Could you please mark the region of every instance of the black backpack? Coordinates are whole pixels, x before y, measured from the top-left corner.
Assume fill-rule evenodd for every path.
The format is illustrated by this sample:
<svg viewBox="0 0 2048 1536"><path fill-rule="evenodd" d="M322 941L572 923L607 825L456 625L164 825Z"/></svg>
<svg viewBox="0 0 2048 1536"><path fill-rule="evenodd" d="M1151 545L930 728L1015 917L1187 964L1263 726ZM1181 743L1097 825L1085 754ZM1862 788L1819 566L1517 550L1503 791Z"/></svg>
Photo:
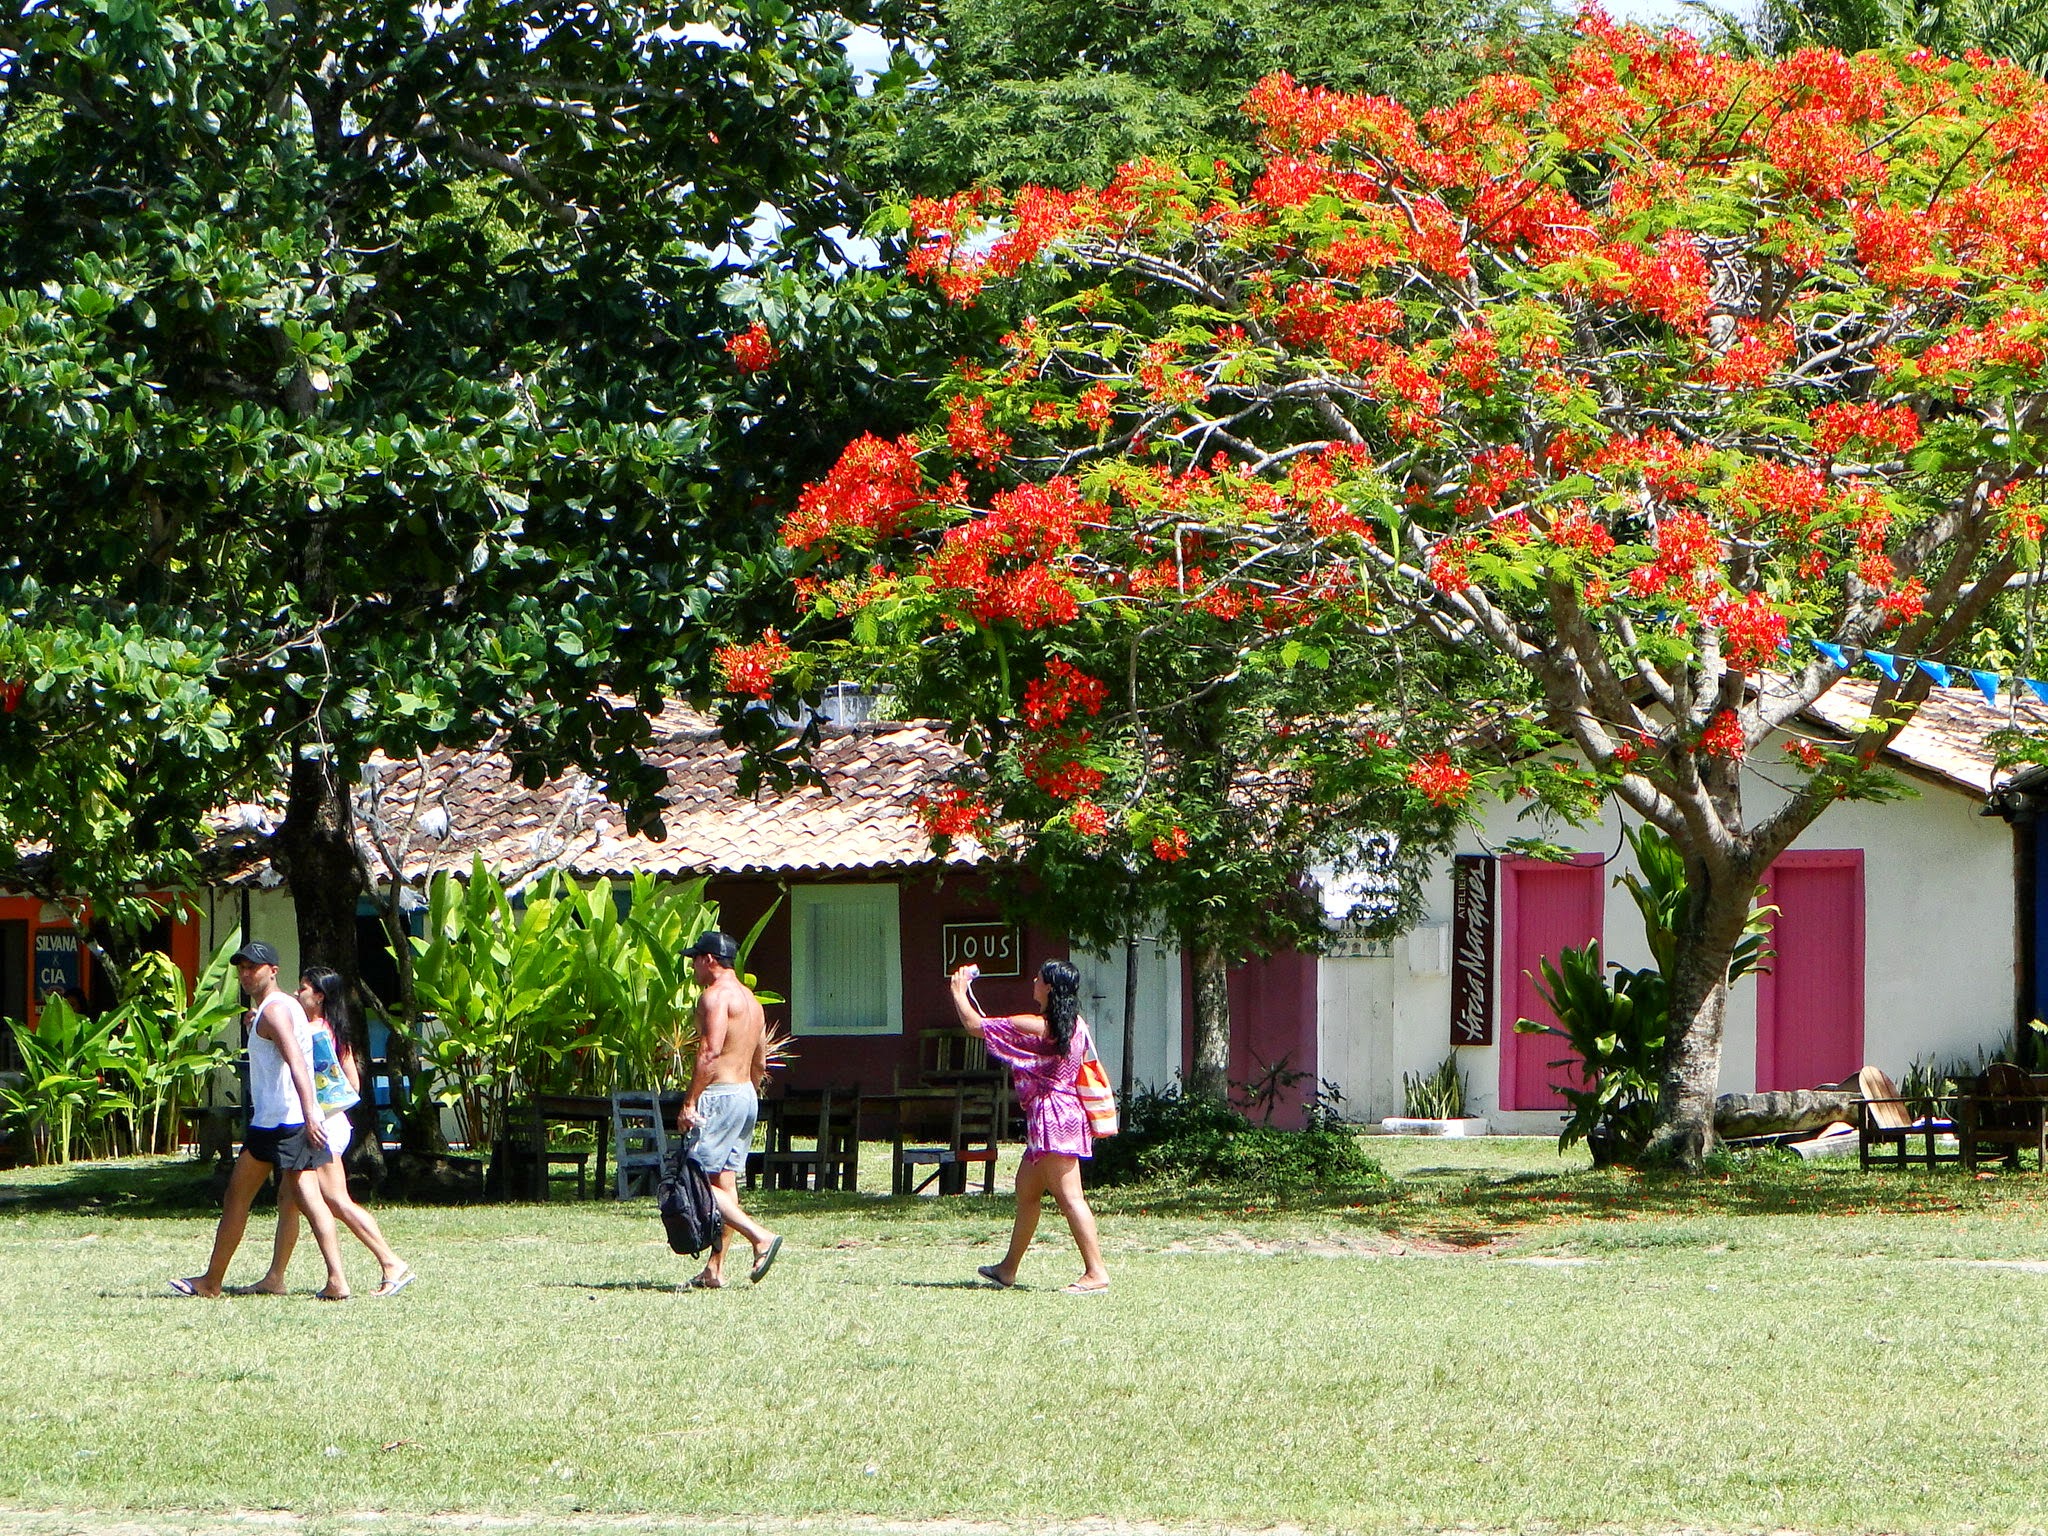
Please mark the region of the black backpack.
<svg viewBox="0 0 2048 1536"><path fill-rule="evenodd" d="M716 1244L723 1224L708 1179L696 1162L685 1154L683 1141L672 1142L666 1153L657 1190L658 1207L672 1251L694 1256Z"/></svg>

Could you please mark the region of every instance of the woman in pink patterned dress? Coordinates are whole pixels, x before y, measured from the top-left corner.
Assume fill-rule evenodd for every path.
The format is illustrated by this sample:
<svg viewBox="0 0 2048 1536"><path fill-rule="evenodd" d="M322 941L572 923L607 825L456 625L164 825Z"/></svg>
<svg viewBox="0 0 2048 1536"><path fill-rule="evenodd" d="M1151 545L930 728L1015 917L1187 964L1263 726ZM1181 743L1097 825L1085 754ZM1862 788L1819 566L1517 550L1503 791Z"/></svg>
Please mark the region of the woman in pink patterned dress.
<svg viewBox="0 0 2048 1536"><path fill-rule="evenodd" d="M983 1039L990 1056L1009 1064L1026 1121L1026 1147L1016 1182L1016 1215L1008 1252L999 1263L978 1267L978 1274L1002 1289L1012 1286L1039 1221L1042 1197L1049 1192L1067 1221L1085 1266L1081 1278L1063 1289L1070 1294L1093 1294L1108 1290L1095 1219L1083 1192L1079 1161L1092 1155L1092 1133L1077 1090L1077 1076L1089 1045L1088 1029L1078 1012L1078 972L1068 962L1046 961L1032 985L1040 1013L985 1019L970 993L976 967L963 966L951 976L952 1000L964 1028Z"/></svg>

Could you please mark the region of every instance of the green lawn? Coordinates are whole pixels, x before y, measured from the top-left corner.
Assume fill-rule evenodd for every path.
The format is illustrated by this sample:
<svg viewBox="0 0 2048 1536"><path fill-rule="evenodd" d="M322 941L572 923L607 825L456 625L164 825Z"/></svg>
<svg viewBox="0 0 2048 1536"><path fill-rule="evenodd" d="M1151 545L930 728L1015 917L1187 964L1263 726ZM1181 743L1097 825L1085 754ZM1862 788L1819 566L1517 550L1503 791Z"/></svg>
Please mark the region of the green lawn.
<svg viewBox="0 0 2048 1536"><path fill-rule="evenodd" d="M307 1244L290 1299L204 1303L170 1297L162 1282L202 1267L211 1216L182 1209L193 1165L162 1162L0 1174L0 1529L212 1531L207 1512L298 1510L308 1530L407 1530L406 1517L446 1511L508 1517L492 1531L560 1528L575 1512L674 1515L678 1530L839 1530L841 1521L974 1521L1034 1531L1088 1515L1230 1529L1391 1530L2039 1531L2048 1526L2048 1219L2036 1177L1878 1176L1763 1159L1696 1182L1595 1173L1539 1141L1429 1142L1374 1140L1396 1182L1384 1193L1286 1201L1153 1190L1100 1198L1115 1290L1086 1300L1056 1294L1077 1266L1050 1210L1021 1291L999 1294L971 1283L1008 1228L1006 1198L916 1202L782 1194L758 1202L790 1243L768 1284L713 1294L676 1290L692 1266L668 1253L646 1203L385 1210L385 1229L423 1278L399 1300L324 1307L304 1298L320 1279ZM361 1290L375 1271L349 1246ZM262 1267L253 1237L237 1277Z"/></svg>

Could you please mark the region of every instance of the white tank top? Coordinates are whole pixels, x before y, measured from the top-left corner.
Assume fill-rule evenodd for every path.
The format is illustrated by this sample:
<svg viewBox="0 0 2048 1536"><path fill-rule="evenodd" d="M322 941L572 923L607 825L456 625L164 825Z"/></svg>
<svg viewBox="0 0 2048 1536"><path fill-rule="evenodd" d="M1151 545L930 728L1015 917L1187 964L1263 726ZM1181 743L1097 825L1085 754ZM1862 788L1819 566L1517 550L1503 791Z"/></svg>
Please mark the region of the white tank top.
<svg viewBox="0 0 2048 1536"><path fill-rule="evenodd" d="M251 1126L266 1128L304 1124L304 1112L286 1060L277 1045L257 1029L266 1013L275 1026L288 1025L294 1032L303 1059L310 1062L312 1029L297 1001L281 991L271 997L252 1024L249 1045L251 1104Z"/></svg>

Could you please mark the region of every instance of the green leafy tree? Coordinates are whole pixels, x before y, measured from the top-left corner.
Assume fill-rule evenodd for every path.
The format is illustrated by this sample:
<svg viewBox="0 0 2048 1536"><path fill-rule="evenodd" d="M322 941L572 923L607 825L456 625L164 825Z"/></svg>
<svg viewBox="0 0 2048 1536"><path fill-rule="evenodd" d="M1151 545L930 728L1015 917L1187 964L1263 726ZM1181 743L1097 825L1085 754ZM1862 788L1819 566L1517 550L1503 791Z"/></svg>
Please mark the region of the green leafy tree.
<svg viewBox="0 0 2048 1536"><path fill-rule="evenodd" d="M746 0L566 7L208 0L169 5L28 0L0 8L0 446L7 490L0 535L0 841L45 848L44 883L108 905L136 884L191 877L207 814L231 796L283 792L284 816L268 844L297 897L302 952L352 973L361 870L346 793L366 754L501 738L532 782L574 763L598 774L637 826L658 827L661 778L642 761L650 710L666 695L702 690L710 650L776 573L767 511L860 422L892 419L875 386L932 301L884 277L829 266L866 205L840 171L842 123L858 96L840 41L861 7L806 11Z"/></svg>
<svg viewBox="0 0 2048 1536"><path fill-rule="evenodd" d="M1953 56L1975 49L1995 57L2007 57L2038 73L2048 70L2048 12L2030 0L1764 0L1746 26L1747 34L1770 53L1787 54L1809 47L1831 48L1846 53L1895 48L1926 49ZM1728 18L1731 31L1745 30Z"/></svg>
<svg viewBox="0 0 2048 1536"><path fill-rule="evenodd" d="M907 95L878 97L858 144L867 177L914 193L939 195L980 182L1009 187L1032 183L1068 188L1107 179L1120 164L1143 155L1255 154L1254 129L1238 108L1250 87L1267 74L1286 70L1305 83L1394 96L1422 106L1448 100L1501 61L1548 49L1560 31L1554 10L1505 0L1461 0L1431 8L1399 0L1332 3L1328 0L1143 0L1112 6L1077 0L945 0L917 25L930 59L928 78Z"/></svg>
<svg viewBox="0 0 2048 1536"><path fill-rule="evenodd" d="M924 658L950 658L963 728L1002 717L1030 730L1028 686L1051 687L1056 657L1086 655L1106 697L1120 678L1097 636L1216 626L1198 669L1220 688L1296 638L1344 662L1369 651L1378 681L1329 688L1326 714L1269 720L1272 756L1342 733L1383 796L1468 808L1477 779L1588 812L1603 793L1671 838L1684 862L1653 1150L1690 1162L1710 1146L1730 965L1768 865L1835 802L1897 794L1876 761L1934 684L1934 673L1896 666L1846 746L1776 738L1866 654L1964 661L1989 605L2039 549L2048 351L2048 84L2014 65L1812 52L1781 61L1734 58L1588 16L1581 45L1553 70L1488 78L1458 103L1419 116L1396 102L1265 80L1246 103L1265 133L1265 167L1248 186L1227 169L1130 166L1101 188L967 193L914 206L910 270L962 303L1012 283L1037 295L1002 355L955 375L929 428L893 442L863 438L796 505L784 534L830 572L811 595L860 639L903 625ZM1145 844L1165 809L1129 792L1078 826L1081 781L1064 774L1065 810L1017 833ZM1123 787L1148 771L1142 746L1117 765L1088 764L1092 716L1069 709L1040 774L1071 756ZM1504 708L1561 747L1490 766ZM802 683L803 658L756 654L731 682ZM1444 678L1445 702L1404 708L1389 681ZM998 823L987 809L960 805L960 831ZM1752 804L1752 773L1783 786Z"/></svg>

